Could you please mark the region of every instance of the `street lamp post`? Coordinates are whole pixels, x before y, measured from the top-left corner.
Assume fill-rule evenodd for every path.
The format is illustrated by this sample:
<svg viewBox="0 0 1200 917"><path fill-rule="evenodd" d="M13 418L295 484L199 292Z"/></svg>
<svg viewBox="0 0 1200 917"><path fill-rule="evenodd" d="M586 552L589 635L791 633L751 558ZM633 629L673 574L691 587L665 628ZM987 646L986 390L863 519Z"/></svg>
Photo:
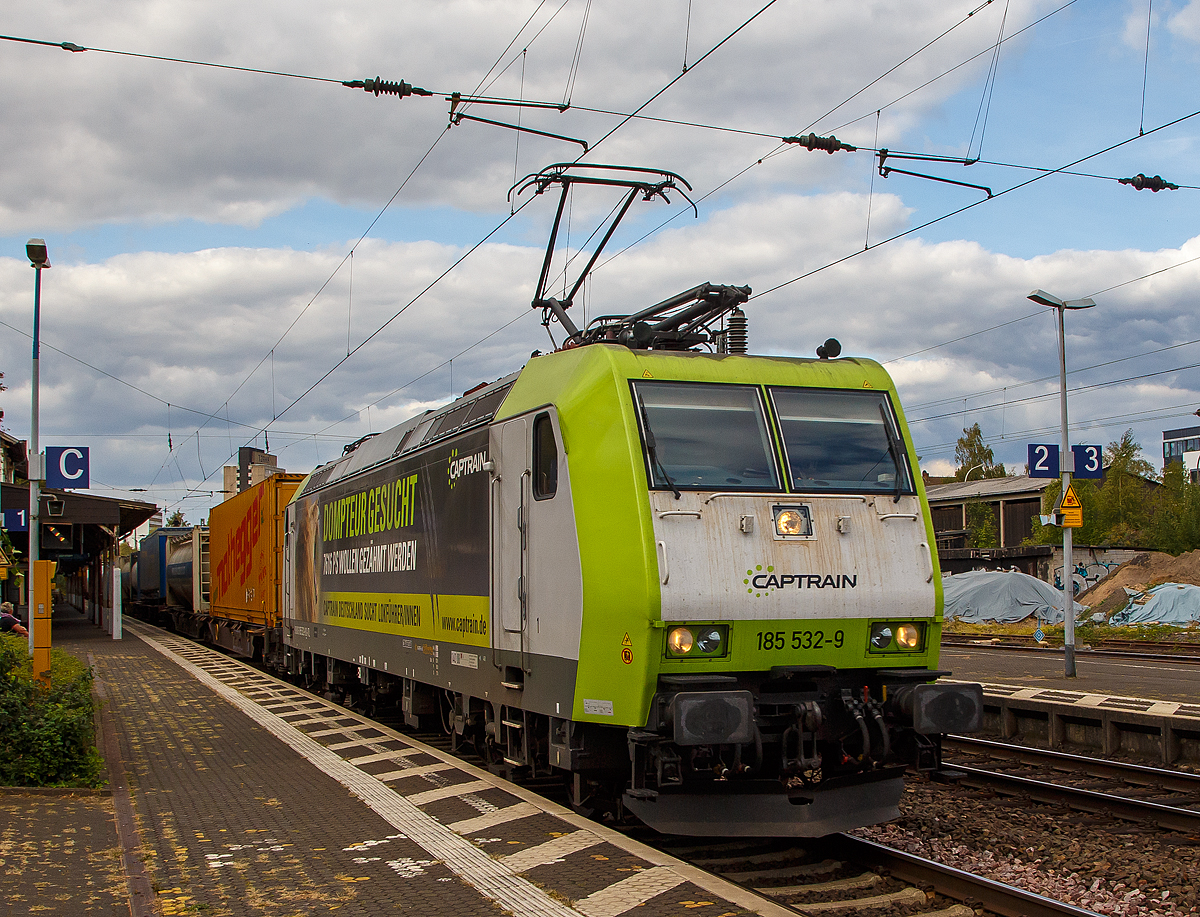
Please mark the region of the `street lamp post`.
<svg viewBox="0 0 1200 917"><path fill-rule="evenodd" d="M27 255L35 272L35 289L33 327L31 387L32 393L30 447L28 456L30 499L28 534L29 538L29 574L26 586L28 612L27 616L29 653L34 654L34 642L35 618L32 591L35 565L39 558L40 541L39 518L41 466L39 446L39 417L40 295L42 270L51 267L45 240L34 238L27 242Z"/></svg>
<svg viewBox="0 0 1200 917"><path fill-rule="evenodd" d="M1097 304L1090 298L1065 301L1039 289L1030 293L1027 298L1036 303L1056 309L1058 314L1058 334L1060 365L1060 404L1061 426L1060 465L1062 483L1060 500L1066 495L1074 468L1073 455L1069 444L1066 376L1064 312L1068 309L1073 310L1091 308ZM1073 542L1073 529L1063 525L1064 617L1065 626L1064 641L1065 677L1076 677L1074 613L1073 564L1072 552Z"/></svg>

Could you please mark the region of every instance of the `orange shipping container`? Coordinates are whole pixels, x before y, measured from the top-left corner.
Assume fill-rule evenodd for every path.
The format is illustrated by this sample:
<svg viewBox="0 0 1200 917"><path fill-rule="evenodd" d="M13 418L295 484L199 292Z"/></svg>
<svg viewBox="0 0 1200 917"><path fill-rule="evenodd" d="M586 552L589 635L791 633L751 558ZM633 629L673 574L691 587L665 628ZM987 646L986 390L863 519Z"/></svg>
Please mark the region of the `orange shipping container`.
<svg viewBox="0 0 1200 917"><path fill-rule="evenodd" d="M284 536L284 510L304 476L296 474L277 474L227 500L212 509L209 520L210 538L211 614L214 618L245 622L259 626L273 627L279 624Z"/></svg>

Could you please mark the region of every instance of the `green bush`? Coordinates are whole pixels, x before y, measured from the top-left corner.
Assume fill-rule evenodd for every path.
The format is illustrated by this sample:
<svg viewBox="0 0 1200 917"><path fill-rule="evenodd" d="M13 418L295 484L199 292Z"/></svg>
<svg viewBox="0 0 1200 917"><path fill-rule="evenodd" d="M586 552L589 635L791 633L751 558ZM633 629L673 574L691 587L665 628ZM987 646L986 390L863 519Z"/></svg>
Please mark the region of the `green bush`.
<svg viewBox="0 0 1200 917"><path fill-rule="evenodd" d="M0 640L0 786L60 786L93 787L103 784L104 763L95 747L94 706L92 695L92 674L89 668L73 656L59 650L51 649L51 687L44 688L33 680L26 639L5 634Z"/></svg>

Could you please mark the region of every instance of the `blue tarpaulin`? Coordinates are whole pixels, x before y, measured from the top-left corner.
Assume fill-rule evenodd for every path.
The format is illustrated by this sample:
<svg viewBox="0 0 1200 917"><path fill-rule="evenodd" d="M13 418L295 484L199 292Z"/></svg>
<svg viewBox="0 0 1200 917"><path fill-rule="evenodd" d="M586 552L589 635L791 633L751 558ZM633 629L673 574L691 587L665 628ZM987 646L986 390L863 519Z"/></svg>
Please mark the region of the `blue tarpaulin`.
<svg viewBox="0 0 1200 917"><path fill-rule="evenodd" d="M1064 621L1062 592L1041 580L1017 571L972 571L943 578L944 600L944 616L968 623L1014 623L1035 615L1044 624L1059 624ZM1083 606L1073 602L1076 618L1084 610Z"/></svg>
<svg viewBox="0 0 1200 917"><path fill-rule="evenodd" d="M1161 623L1183 626L1200 622L1200 587L1188 584L1166 583L1153 587L1142 594L1133 598L1126 607L1111 617L1108 624L1115 626L1146 623Z"/></svg>

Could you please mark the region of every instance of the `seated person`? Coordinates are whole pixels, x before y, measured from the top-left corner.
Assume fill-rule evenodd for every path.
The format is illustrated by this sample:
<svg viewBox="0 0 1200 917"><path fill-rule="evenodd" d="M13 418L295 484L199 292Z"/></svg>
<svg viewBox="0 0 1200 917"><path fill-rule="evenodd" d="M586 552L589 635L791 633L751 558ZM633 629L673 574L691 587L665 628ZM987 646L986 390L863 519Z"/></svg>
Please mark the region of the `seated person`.
<svg viewBox="0 0 1200 917"><path fill-rule="evenodd" d="M5 633L12 632L20 636L27 637L28 633L27 629L21 624L20 619L15 616L13 604L9 602L4 602L0 604L0 631Z"/></svg>

